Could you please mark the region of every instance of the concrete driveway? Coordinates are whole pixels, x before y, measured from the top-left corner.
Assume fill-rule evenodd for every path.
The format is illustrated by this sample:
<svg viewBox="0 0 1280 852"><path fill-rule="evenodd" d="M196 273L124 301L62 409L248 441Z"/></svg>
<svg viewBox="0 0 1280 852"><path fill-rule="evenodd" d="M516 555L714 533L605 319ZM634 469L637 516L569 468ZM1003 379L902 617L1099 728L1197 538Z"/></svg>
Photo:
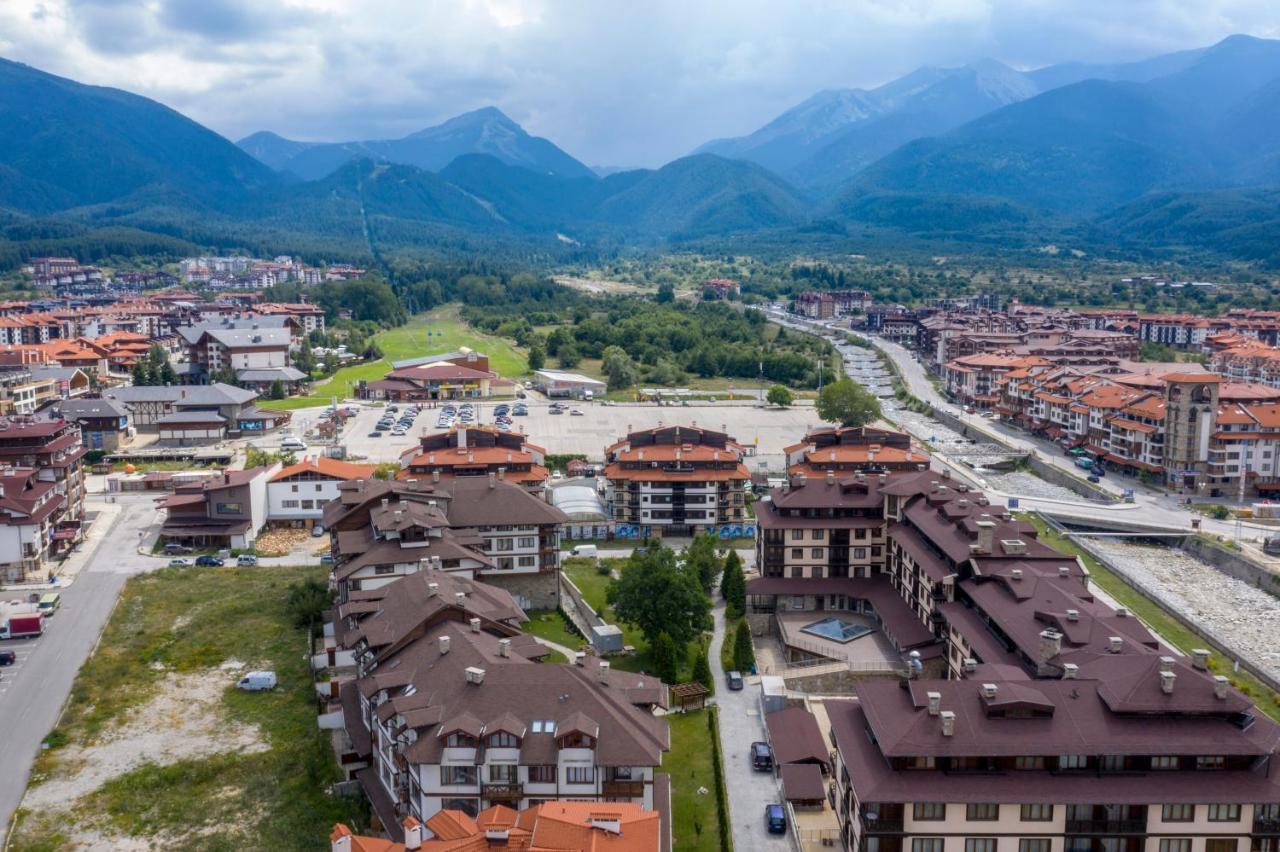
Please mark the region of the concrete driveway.
<svg viewBox="0 0 1280 852"><path fill-rule="evenodd" d="M710 651L711 668L716 681L716 702L719 708L720 740L729 805L733 841L736 850L792 849L791 835L774 835L767 832L764 822L764 808L768 804L781 802L780 782L772 772L757 771L752 768L749 751L752 742L766 739L760 707L758 677L748 678L747 686L741 691L728 691L720 658L721 647L725 639L725 623L724 602L719 601L714 611L715 630Z"/></svg>

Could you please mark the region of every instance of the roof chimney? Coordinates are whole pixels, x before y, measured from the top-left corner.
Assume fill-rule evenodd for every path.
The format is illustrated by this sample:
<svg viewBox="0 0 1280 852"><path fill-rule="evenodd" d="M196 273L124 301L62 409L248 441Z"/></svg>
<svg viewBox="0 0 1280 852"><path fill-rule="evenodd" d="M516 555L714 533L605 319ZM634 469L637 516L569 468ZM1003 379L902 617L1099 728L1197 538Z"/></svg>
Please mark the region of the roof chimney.
<svg viewBox="0 0 1280 852"><path fill-rule="evenodd" d="M473 617L468 620L470 625L472 633L479 633L481 628L481 619L477 617Z"/></svg>
<svg viewBox="0 0 1280 852"><path fill-rule="evenodd" d="M1013 568L1010 572L1011 579L1014 581L1021 581L1023 576L1023 571L1019 568Z"/></svg>
<svg viewBox="0 0 1280 852"><path fill-rule="evenodd" d="M1175 660L1169 656L1161 656L1159 659L1161 673L1172 672L1174 669Z"/></svg>
<svg viewBox="0 0 1280 852"><path fill-rule="evenodd" d="M438 650L441 655L449 653L451 640L449 635L441 635L438 640Z"/></svg>
<svg viewBox="0 0 1280 852"><path fill-rule="evenodd" d="M1069 566L1061 565L1063 566L1059 566L1059 570L1058 572L1060 577L1065 578L1070 576L1070 570Z"/></svg>
<svg viewBox="0 0 1280 852"><path fill-rule="evenodd" d="M498 653L500 657L506 658L510 656L511 639L507 638L501 638L498 643Z"/></svg>
<svg viewBox="0 0 1280 852"><path fill-rule="evenodd" d="M482 667L470 666L464 670L466 682L469 684L478 685L482 684L484 680L486 672Z"/></svg>
<svg viewBox="0 0 1280 852"><path fill-rule="evenodd" d="M574 653L574 660L575 664L579 667L585 667L585 660L587 655L583 652L579 651Z"/></svg>
<svg viewBox="0 0 1280 852"><path fill-rule="evenodd" d="M603 684L607 684L611 668L611 664L607 661L602 661L599 663L598 676L599 681Z"/></svg>
<svg viewBox="0 0 1280 852"><path fill-rule="evenodd" d="M927 693L928 705L928 713L932 716L939 715L942 696L940 692L931 691Z"/></svg>
<svg viewBox="0 0 1280 852"><path fill-rule="evenodd" d="M983 553L992 554L995 525L993 521L987 520L979 520L976 525L978 529L978 544Z"/></svg>
<svg viewBox="0 0 1280 852"><path fill-rule="evenodd" d="M834 470L826 470L826 481L828 485L834 485L835 481L835 474Z"/></svg>
<svg viewBox="0 0 1280 852"><path fill-rule="evenodd" d="M1057 656L1061 653L1062 634L1052 629L1046 629L1039 634L1040 640L1040 654L1041 662L1047 662Z"/></svg>
<svg viewBox="0 0 1280 852"><path fill-rule="evenodd" d="M432 483L440 483L440 472L438 468L432 470Z"/></svg>
<svg viewBox="0 0 1280 852"><path fill-rule="evenodd" d="M1067 609L1065 614L1067 622L1078 622L1080 615L1079 610L1075 609Z"/></svg>
<svg viewBox="0 0 1280 852"><path fill-rule="evenodd" d="M434 597L438 596L439 592L439 584L434 582L428 584L428 597Z"/></svg>
<svg viewBox="0 0 1280 852"><path fill-rule="evenodd" d="M1078 679L1078 665L1073 663L1067 663L1063 665L1063 679Z"/></svg>
<svg viewBox="0 0 1280 852"><path fill-rule="evenodd" d="M497 480L505 480L505 474L506 468L500 466L497 470Z"/></svg>
<svg viewBox="0 0 1280 852"><path fill-rule="evenodd" d="M981 688L984 698L989 701L994 700L998 693L998 687L996 683L983 683Z"/></svg>
<svg viewBox="0 0 1280 852"><path fill-rule="evenodd" d="M466 603L466 592L455 592L455 604L460 607L465 607Z"/></svg>
<svg viewBox="0 0 1280 852"><path fill-rule="evenodd" d="M976 672L977 662L975 658L965 658L963 662L963 670L965 674L972 674Z"/></svg>
<svg viewBox="0 0 1280 852"><path fill-rule="evenodd" d="M1172 694L1177 674L1171 671L1161 671L1160 676L1160 683L1161 689L1164 694Z"/></svg>
<svg viewBox="0 0 1280 852"><path fill-rule="evenodd" d="M1121 606L1116 608L1115 613L1117 617L1123 618L1128 616L1128 612L1127 607Z"/></svg>
<svg viewBox="0 0 1280 852"><path fill-rule="evenodd" d="M380 505L382 509L386 509L389 505L389 498L384 496L380 501Z"/></svg>
<svg viewBox="0 0 1280 852"><path fill-rule="evenodd" d="M1210 651L1203 648L1192 649L1192 662L1195 669L1203 671L1207 671Z"/></svg>
<svg viewBox="0 0 1280 852"><path fill-rule="evenodd" d="M403 820L404 834L404 847L407 852L421 849L423 837L423 824L413 816L408 816Z"/></svg>
<svg viewBox="0 0 1280 852"><path fill-rule="evenodd" d="M942 736L950 737L954 735L955 723L956 714L952 711L941 711L940 715L941 719Z"/></svg>
<svg viewBox="0 0 1280 852"><path fill-rule="evenodd" d="M1123 638L1119 636L1110 636L1107 641L1107 650L1111 653L1120 653L1123 648Z"/></svg>
<svg viewBox="0 0 1280 852"><path fill-rule="evenodd" d="M1219 700L1225 700L1228 694L1229 680L1226 676L1220 675L1214 676L1214 696Z"/></svg>

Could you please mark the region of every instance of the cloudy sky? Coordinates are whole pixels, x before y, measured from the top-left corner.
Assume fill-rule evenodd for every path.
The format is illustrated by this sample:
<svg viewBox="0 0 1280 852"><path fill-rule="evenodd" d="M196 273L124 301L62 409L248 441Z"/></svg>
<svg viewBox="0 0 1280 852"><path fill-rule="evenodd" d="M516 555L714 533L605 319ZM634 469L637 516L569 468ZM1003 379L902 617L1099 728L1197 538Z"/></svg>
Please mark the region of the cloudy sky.
<svg viewBox="0 0 1280 852"><path fill-rule="evenodd" d="M233 139L263 128L300 140L340 140L397 137L489 103L592 165L652 166L681 155L712 137L742 135L819 89L876 85L924 64L955 65L990 56L1022 68L1072 60L1117 61L1208 44L1235 32L1280 37L1280 11L1273 0L721 0L0 0L0 55L88 83L122 87L158 99Z"/></svg>

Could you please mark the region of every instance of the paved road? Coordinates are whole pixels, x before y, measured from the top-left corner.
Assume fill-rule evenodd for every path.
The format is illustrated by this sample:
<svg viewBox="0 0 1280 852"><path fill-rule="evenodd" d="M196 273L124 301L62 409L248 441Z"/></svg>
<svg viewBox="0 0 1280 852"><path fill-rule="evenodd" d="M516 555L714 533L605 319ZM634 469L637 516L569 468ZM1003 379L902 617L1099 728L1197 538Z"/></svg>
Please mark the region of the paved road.
<svg viewBox="0 0 1280 852"><path fill-rule="evenodd" d="M149 497L131 500L107 534L102 535L74 583L61 592L63 603L58 613L48 620L46 634L38 640L0 644L18 650L21 667L0 669L0 756L0 845L25 789L31 765L45 736L55 726L78 671L93 649L129 575L155 566L155 560L147 560L137 554L138 540L153 533L160 516Z"/></svg>
<svg viewBox="0 0 1280 852"><path fill-rule="evenodd" d="M781 802L781 793L773 772L765 772L752 769L749 752L751 742L766 739L760 708L758 683L750 683L741 691L728 691L720 661L721 647L725 639L724 602L720 601L714 610L715 630L710 650L710 663L716 683L716 702L719 707L719 728L734 848L742 850L771 849L791 849L790 835L771 835L765 830L763 813L766 804Z"/></svg>

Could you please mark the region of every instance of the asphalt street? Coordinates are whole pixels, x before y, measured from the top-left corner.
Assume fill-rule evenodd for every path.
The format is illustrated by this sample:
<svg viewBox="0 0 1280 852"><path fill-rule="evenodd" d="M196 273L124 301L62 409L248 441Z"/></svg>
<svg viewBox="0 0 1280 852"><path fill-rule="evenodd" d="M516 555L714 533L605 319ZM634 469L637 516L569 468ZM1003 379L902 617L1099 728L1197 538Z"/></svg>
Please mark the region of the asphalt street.
<svg viewBox="0 0 1280 852"><path fill-rule="evenodd" d="M56 724L80 666L92 652L129 575L160 566L163 562L138 555L139 541L152 534L161 517L150 497L130 499L106 535L102 536L72 585L61 591L62 605L57 613L46 621L46 634L38 639L0 643L0 647L17 650L20 665L0 668L0 765L6 770L0 773L0 847L14 812L22 799L33 761L45 736Z"/></svg>

